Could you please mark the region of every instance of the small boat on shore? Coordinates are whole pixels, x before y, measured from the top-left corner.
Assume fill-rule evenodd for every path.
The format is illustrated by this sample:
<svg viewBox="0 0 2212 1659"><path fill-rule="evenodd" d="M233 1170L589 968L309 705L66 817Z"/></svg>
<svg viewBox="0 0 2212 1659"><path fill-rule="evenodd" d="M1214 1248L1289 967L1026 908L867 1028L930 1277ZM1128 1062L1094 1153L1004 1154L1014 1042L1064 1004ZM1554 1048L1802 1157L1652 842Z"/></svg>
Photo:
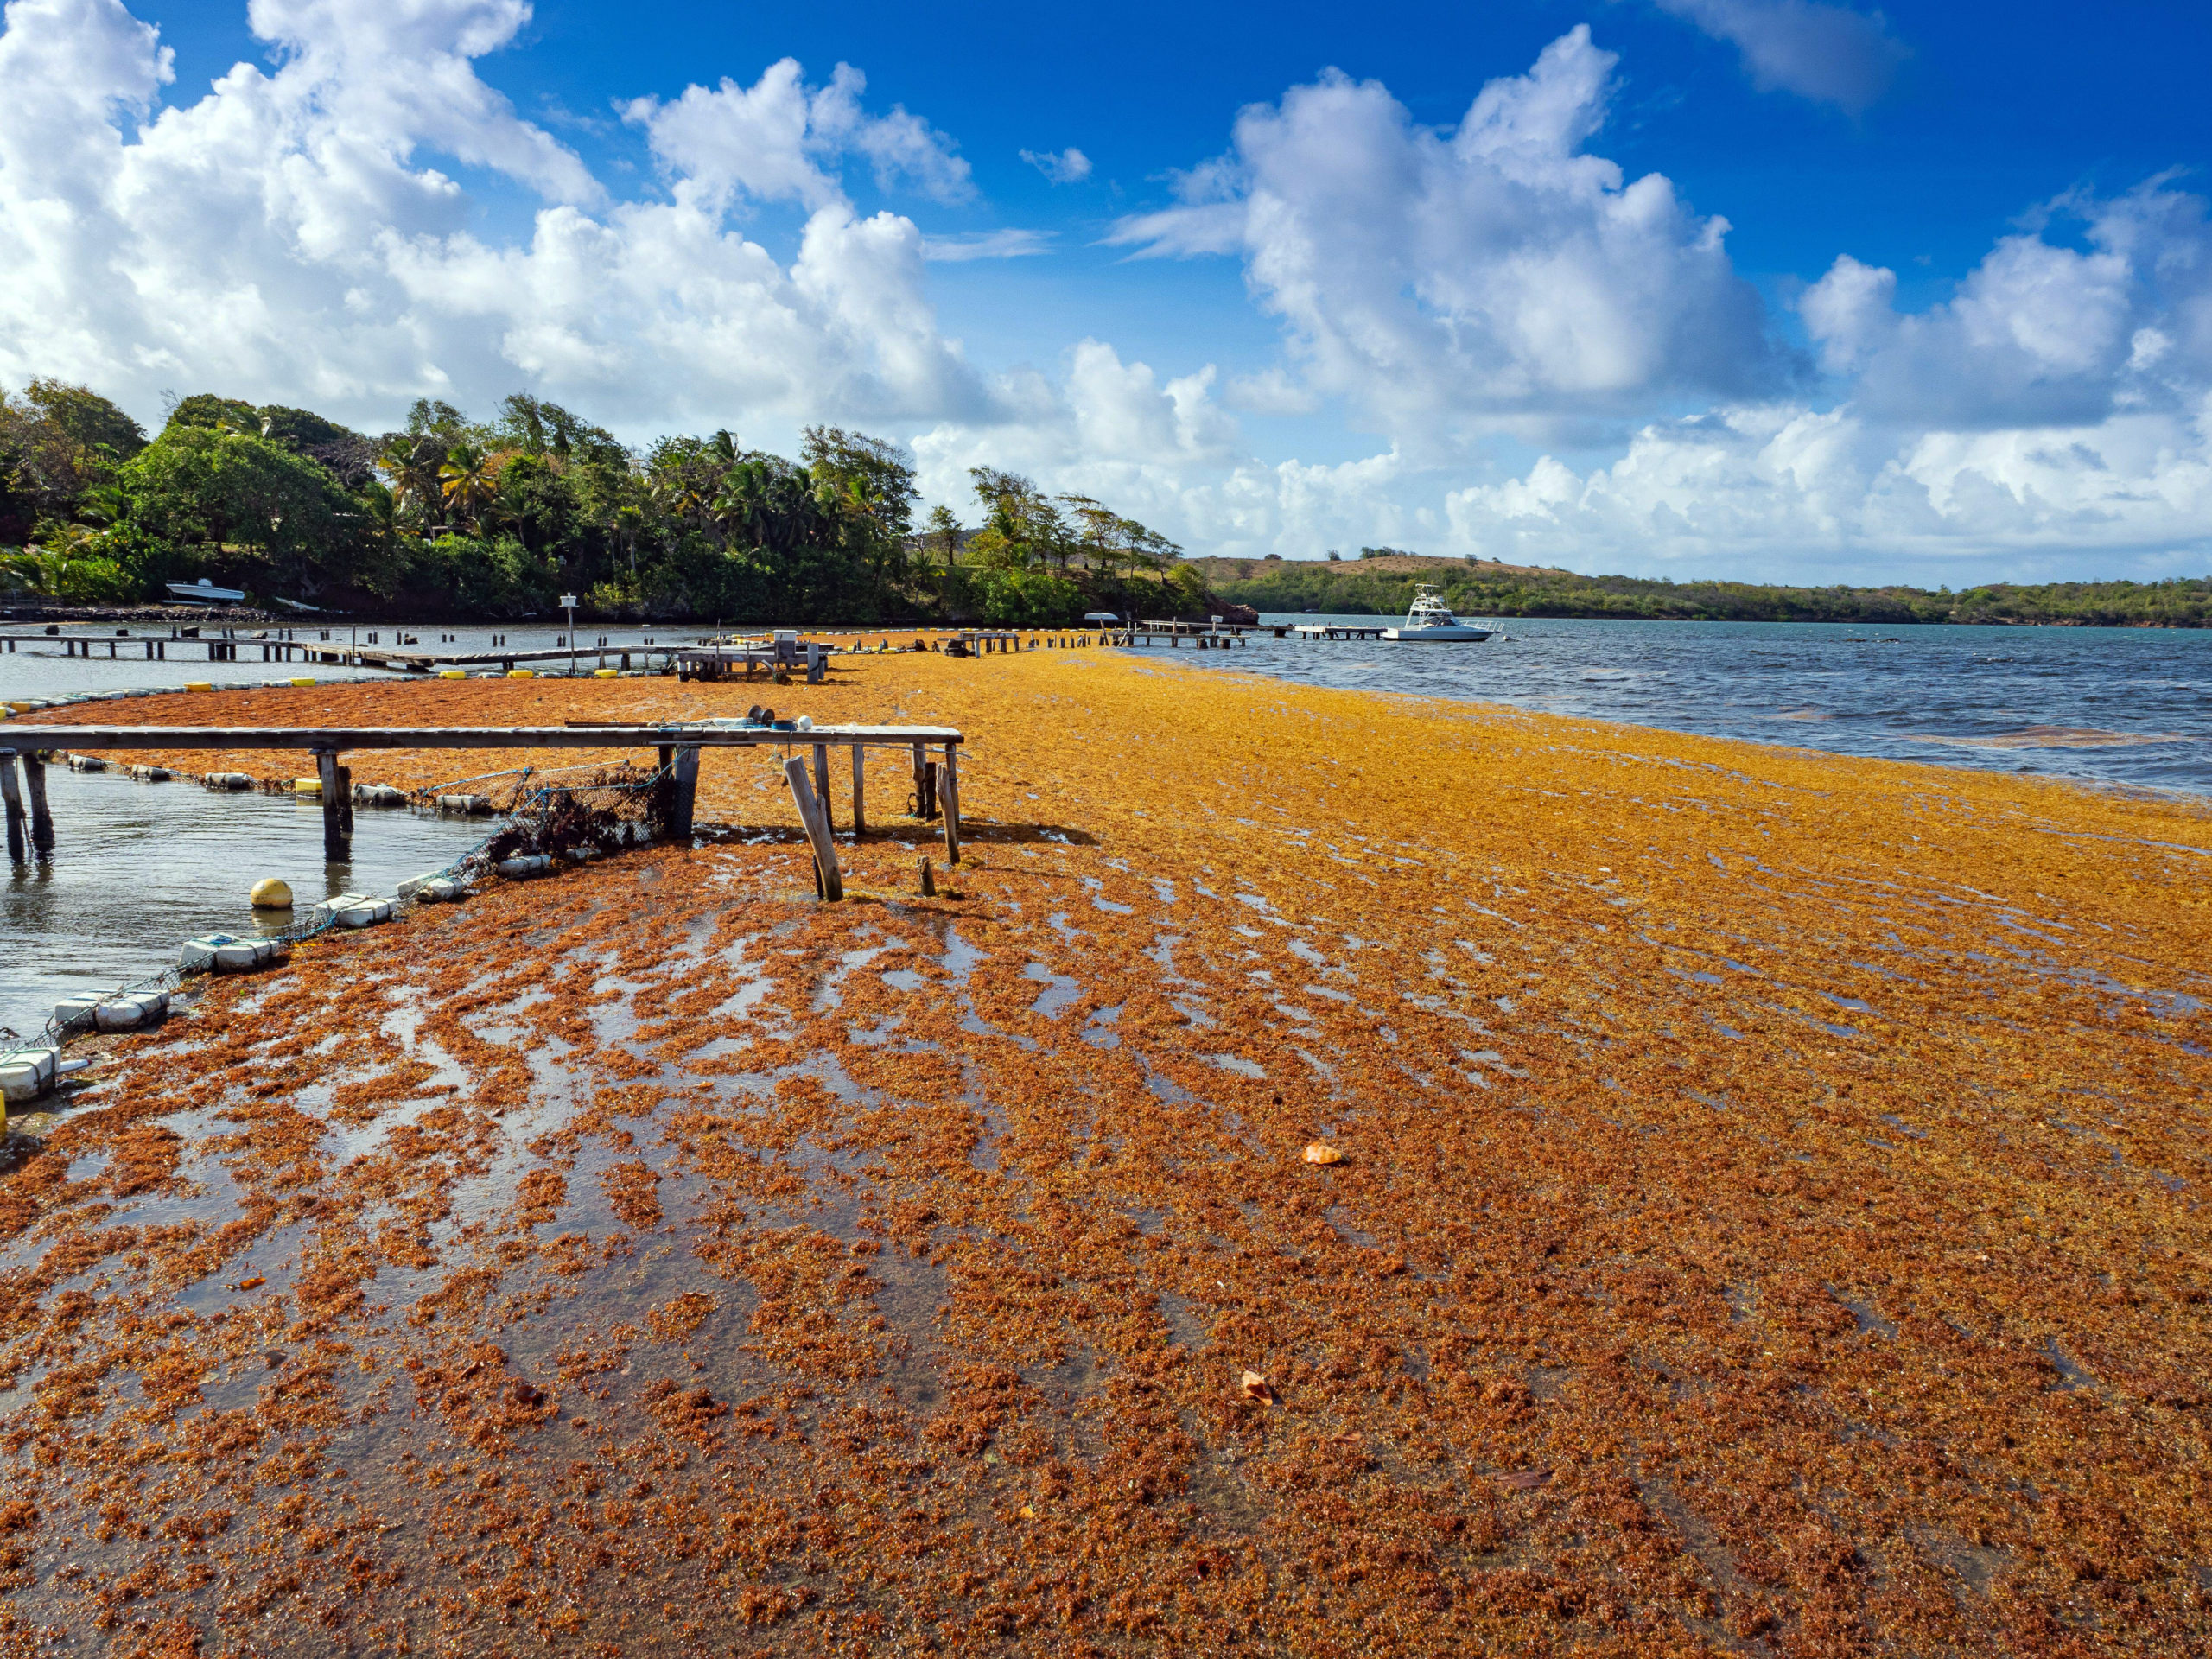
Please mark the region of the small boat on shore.
<svg viewBox="0 0 2212 1659"><path fill-rule="evenodd" d="M1432 643L1479 642L1491 639L1494 631L1460 623L1442 601L1434 585L1421 582L1404 625L1382 631L1382 639L1390 641Z"/></svg>
<svg viewBox="0 0 2212 1659"><path fill-rule="evenodd" d="M245 596L244 591L217 587L204 576L194 582L171 582L165 585L175 600L194 603L224 604L242 602Z"/></svg>

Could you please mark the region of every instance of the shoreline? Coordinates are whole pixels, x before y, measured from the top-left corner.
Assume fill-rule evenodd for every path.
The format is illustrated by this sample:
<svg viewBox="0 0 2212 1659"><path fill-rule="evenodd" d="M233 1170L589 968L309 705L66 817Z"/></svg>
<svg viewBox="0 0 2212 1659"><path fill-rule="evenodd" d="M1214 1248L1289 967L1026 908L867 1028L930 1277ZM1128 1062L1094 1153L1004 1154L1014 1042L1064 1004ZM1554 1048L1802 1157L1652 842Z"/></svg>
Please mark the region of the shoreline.
<svg viewBox="0 0 2212 1659"><path fill-rule="evenodd" d="M286 970L212 982L188 1018L124 1039L0 1175L0 1394L12 1567L0 1639L120 1616L216 1648L464 1643L809 1648L931 1641L954 1653L1164 1645L1431 1653L1513 1643L2040 1650L2069 1637L2148 1653L2212 1632L2190 1564L2212 1554L2187 1473L2205 1374L2206 911L2190 898L2212 833L2201 811L2000 773L1836 756L1419 695L1330 690L1242 672L1208 681L1095 651L955 664L930 653L836 659L830 685L776 689L779 711L959 726L966 861L925 900L913 871L936 836L895 816L896 767L870 772L871 836L849 844L844 780L834 791L849 900L820 905L767 761L709 756L697 810L741 839L640 850L296 950ZM741 713L757 686L538 679L163 694L162 720L425 724ZM423 784L444 757L392 753L361 780Z"/></svg>

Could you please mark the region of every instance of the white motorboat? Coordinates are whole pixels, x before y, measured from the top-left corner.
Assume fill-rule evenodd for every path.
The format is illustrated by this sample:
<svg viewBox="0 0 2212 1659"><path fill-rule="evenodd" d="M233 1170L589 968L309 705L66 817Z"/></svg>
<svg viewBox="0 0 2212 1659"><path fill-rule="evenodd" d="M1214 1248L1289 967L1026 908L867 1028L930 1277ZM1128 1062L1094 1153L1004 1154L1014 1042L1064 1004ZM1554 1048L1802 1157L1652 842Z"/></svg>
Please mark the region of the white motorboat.
<svg viewBox="0 0 2212 1659"><path fill-rule="evenodd" d="M194 582L170 582L165 585L175 600L194 603L238 603L245 598L244 591L217 587L205 576Z"/></svg>
<svg viewBox="0 0 2212 1659"><path fill-rule="evenodd" d="M1382 639L1392 641L1431 643L1478 642L1491 639L1495 631L1461 624L1444 603L1433 584L1418 584L1416 595L1403 625L1382 631Z"/></svg>

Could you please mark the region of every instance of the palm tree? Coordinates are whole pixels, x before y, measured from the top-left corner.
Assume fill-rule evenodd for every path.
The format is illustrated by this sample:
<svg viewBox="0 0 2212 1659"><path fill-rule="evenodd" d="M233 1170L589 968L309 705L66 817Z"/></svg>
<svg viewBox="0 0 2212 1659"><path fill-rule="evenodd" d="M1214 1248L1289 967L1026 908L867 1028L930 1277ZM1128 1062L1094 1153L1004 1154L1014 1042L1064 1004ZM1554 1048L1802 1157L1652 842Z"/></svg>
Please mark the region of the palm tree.
<svg viewBox="0 0 2212 1659"><path fill-rule="evenodd" d="M455 445L437 470L442 498L448 511L474 529L480 511L495 499L497 492L497 460L471 444Z"/></svg>
<svg viewBox="0 0 2212 1659"><path fill-rule="evenodd" d="M397 505L416 514L425 536L434 529L437 509L443 500L439 470L446 457L445 447L436 439L428 435L394 435L378 454L376 464L392 481Z"/></svg>

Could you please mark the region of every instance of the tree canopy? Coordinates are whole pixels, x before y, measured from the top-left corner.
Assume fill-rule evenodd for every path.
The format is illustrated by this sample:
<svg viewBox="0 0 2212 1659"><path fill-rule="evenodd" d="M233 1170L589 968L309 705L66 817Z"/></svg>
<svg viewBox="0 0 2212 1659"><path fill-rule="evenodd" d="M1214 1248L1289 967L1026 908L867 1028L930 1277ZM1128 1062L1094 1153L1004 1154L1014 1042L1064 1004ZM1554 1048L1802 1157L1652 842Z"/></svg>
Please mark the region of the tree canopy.
<svg viewBox="0 0 2212 1659"><path fill-rule="evenodd" d="M177 400L151 442L126 413L88 389L39 380L16 399L0 394L0 585L77 599L160 598L166 582L205 576L263 598L281 597L339 609L490 619L550 613L563 590L583 594L588 615L877 626L920 621L1064 624L1097 607L1156 606L1191 605L1192 585L1176 573L1173 543L1086 497L1048 497L1014 474L978 474L975 489L983 523L972 531L942 504L920 527L913 461L894 442L834 425L808 427L797 459L747 448L729 431L665 436L639 452L580 414L521 391L480 421L442 399L417 399L399 429L368 435L309 410L200 392Z"/></svg>

